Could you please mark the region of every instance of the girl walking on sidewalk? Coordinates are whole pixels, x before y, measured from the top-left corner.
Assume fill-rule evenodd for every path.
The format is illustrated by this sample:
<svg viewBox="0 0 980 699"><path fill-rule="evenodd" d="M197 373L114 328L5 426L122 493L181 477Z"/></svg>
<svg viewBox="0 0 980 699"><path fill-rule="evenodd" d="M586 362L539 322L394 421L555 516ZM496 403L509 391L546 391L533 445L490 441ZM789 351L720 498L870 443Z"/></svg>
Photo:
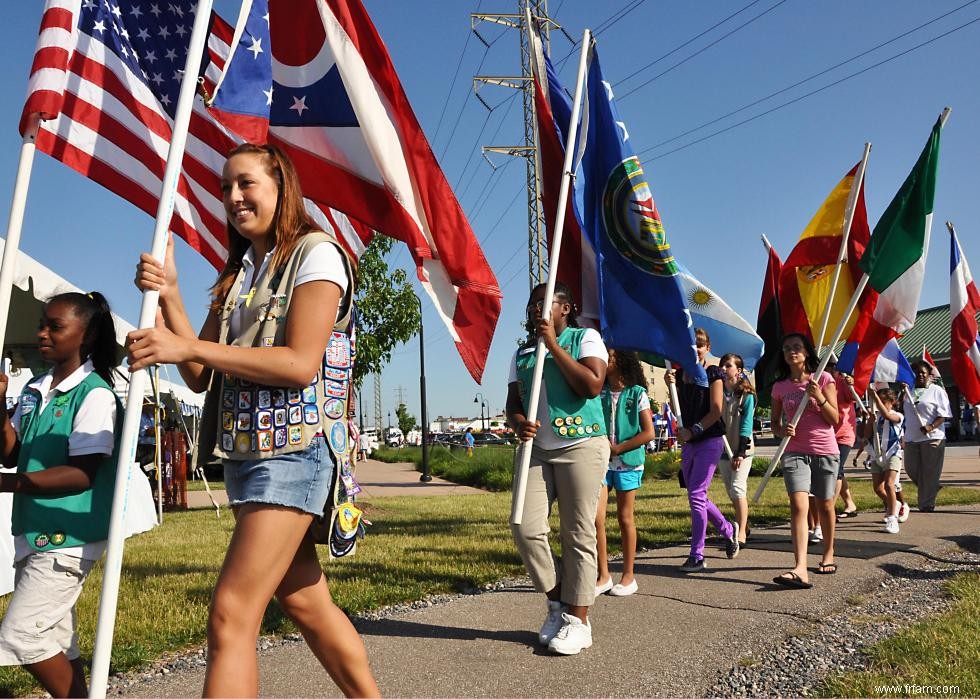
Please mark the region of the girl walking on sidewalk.
<svg viewBox="0 0 980 699"><path fill-rule="evenodd" d="M228 221L229 256L211 292L210 310L199 336L192 329L179 291L171 238L163 266L146 253L138 265L136 283L142 290L158 290L164 326L130 332L130 369L135 370L159 363L176 363L187 386L196 391L208 390L198 449L223 461L225 486L237 521L216 585L210 607L204 696L257 696L259 684L256 642L264 613L273 596L300 630L315 656L346 696L378 696L363 642L345 613L334 604L315 548L311 525L324 515L333 480L347 446L346 411L347 381L351 352L349 328L353 290L351 263L336 240L317 229L305 210L298 176L289 158L278 148L245 143L231 151L222 171L221 192Z"/></svg>
<svg viewBox="0 0 980 699"><path fill-rule="evenodd" d="M724 424L721 419L723 407L724 379L720 368L713 366L706 368L709 387L698 386L680 370L665 372L665 382L677 384L682 420L687 427L678 428L677 434L682 446L682 471L688 492L692 524L692 538L689 558L680 567L681 572L699 572L708 568L703 556L708 520L726 540L726 552L729 559L739 554L739 525L725 519L718 508L708 497L707 492L723 451ZM703 366L710 349L710 339L704 329L697 328L695 332L697 359Z"/></svg>
<svg viewBox="0 0 980 699"><path fill-rule="evenodd" d="M786 587L811 588L806 567L808 492L815 498L818 520L823 530L823 555L817 573L834 574L837 568L834 558L835 513L834 504L839 461L839 449L835 434L839 417L836 385L830 373L814 374L819 363L817 355L809 339L797 332L784 336L776 373L777 380L772 389L772 429L777 438L786 435L791 437L782 458L783 479L790 499L791 515L791 534L795 561L793 569L773 579L775 583ZM788 425L803 400L807 405L796 427Z"/></svg>
<svg viewBox="0 0 980 699"><path fill-rule="evenodd" d="M636 492L640 487L644 471L646 444L655 437L646 381L636 353L610 349L605 388L601 395L606 426L610 442L610 460L600 492L596 521L598 574L596 585L596 596L607 592L613 596L630 596L639 589L633 571L636 552L637 537L633 513ZM609 571L605 523L609 488L616 490L616 508L622 542L623 566L620 582L614 585Z"/></svg>
<svg viewBox="0 0 980 699"><path fill-rule="evenodd" d="M539 642L557 654L572 655L592 646L592 629L588 619L588 609L594 602L597 570L595 517L600 483L609 461L610 448L599 394L605 382L608 355L598 331L578 328L571 290L559 281L556 285L550 319L542 318L546 288L544 283L533 288L526 310L529 338L513 356L510 368L506 409L508 422L522 441L533 441L522 524L512 526L513 537L536 590L547 595L547 615L539 633ZM528 403L538 337L542 337L547 348L537 415L528 416ZM558 502L561 556L557 563L549 543L549 512L553 501Z"/></svg>
<svg viewBox="0 0 980 699"><path fill-rule="evenodd" d="M739 355L729 353L721 358L719 365L724 377L723 423L726 427L726 437L733 453L731 460L725 456L725 462L720 468L728 494L733 504L738 532L739 546L744 545L748 531L747 481L751 468L754 452L752 432L756 399L756 393L745 373L743 361Z"/></svg>

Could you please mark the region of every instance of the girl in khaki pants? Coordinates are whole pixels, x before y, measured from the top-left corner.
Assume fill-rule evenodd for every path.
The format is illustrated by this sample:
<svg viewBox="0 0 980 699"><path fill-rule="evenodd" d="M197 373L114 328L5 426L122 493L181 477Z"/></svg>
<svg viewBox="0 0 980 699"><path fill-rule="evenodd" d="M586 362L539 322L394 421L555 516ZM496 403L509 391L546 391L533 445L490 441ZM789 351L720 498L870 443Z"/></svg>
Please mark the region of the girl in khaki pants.
<svg viewBox="0 0 980 699"><path fill-rule="evenodd" d="M597 331L578 328L570 289L558 282L549 321L541 318L546 285L534 287L527 307L529 340L514 354L508 386L507 413L509 423L523 442L533 440L522 525L512 525L512 532L520 554L537 591L546 593L548 613L539 633L539 642L557 654L572 655L592 645L592 634L587 612L594 601L597 569L595 516L601 481L608 462L609 447L599 394L604 384L608 354ZM532 418L526 415L537 336L543 338L548 351L537 415ZM550 529L547 519L552 501L558 500L562 557L556 566L548 540Z"/></svg>

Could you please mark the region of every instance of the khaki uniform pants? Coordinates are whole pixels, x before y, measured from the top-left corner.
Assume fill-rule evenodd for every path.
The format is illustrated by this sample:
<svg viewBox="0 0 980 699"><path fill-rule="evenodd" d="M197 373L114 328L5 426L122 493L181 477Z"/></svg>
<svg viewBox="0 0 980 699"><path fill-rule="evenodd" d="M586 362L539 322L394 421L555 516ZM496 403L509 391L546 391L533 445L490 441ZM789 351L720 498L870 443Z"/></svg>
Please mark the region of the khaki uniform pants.
<svg viewBox="0 0 980 699"><path fill-rule="evenodd" d="M597 571L595 519L599 492L608 466L610 446L606 437L595 437L564 448L549 450L533 447L528 475L525 503L521 525L511 525L513 536L525 566L538 592L548 592L561 583L561 602L573 606L591 606L594 602ZM561 558L554 557L549 541L550 528L548 521L551 505L556 499L558 503Z"/></svg>

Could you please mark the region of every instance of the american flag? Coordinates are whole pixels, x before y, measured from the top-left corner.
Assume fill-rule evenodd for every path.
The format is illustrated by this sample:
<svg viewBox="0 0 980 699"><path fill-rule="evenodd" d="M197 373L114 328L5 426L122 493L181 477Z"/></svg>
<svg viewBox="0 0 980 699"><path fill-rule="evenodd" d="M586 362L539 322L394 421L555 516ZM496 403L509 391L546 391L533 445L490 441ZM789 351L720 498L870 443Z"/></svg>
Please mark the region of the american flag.
<svg viewBox="0 0 980 699"><path fill-rule="evenodd" d="M46 0L20 127L22 135L31 130L34 119L39 118L36 147L129 201L153 216L156 212L196 4L188 0ZM195 100L170 228L219 269L226 258L226 218L220 195L220 176L226 153L243 139L226 129L207 112L202 98ZM214 13L200 80L203 94L211 94L228 57L234 30ZM372 234L368 229L340 213L308 202L308 208L323 229L331 231L357 257Z"/></svg>

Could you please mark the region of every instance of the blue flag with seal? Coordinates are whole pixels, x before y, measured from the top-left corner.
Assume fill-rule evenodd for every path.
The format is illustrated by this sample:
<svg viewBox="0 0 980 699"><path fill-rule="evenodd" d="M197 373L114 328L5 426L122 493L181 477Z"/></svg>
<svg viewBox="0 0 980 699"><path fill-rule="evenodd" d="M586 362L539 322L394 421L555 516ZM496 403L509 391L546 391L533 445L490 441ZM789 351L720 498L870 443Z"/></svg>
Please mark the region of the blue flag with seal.
<svg viewBox="0 0 980 699"><path fill-rule="evenodd" d="M590 48L588 75L581 129L582 136L575 183L575 204L584 236L588 239L595 254L598 284L600 331L608 346L660 355L678 364L700 384L707 385L706 373L697 361L693 323L686 304L678 265L671 253L670 246L643 169L629 141L629 135L615 105L611 86L603 78L594 43Z"/></svg>

